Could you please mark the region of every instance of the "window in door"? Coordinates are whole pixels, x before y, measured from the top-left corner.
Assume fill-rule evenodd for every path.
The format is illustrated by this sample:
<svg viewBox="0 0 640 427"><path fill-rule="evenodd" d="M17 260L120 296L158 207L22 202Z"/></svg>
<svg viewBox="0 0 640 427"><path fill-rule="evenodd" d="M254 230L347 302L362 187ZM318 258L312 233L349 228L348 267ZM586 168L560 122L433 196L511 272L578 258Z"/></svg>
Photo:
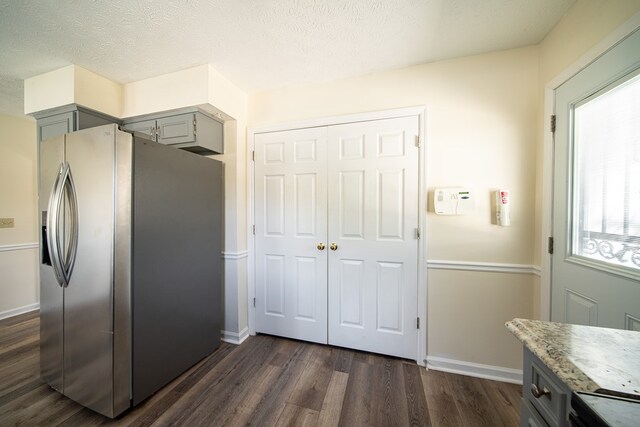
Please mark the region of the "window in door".
<svg viewBox="0 0 640 427"><path fill-rule="evenodd" d="M636 74L616 82L587 98L574 106L573 181L571 247L570 254L598 268L633 276L640 274L640 74Z"/></svg>

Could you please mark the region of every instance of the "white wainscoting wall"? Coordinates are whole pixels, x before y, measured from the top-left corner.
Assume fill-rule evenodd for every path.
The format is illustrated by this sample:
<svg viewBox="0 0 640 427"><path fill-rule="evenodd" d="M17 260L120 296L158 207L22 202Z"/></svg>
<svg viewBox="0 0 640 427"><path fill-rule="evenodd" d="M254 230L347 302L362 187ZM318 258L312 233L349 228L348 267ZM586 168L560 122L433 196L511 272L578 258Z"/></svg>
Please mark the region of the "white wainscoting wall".
<svg viewBox="0 0 640 427"><path fill-rule="evenodd" d="M0 302L0 319L4 319L31 311L39 309L38 265L37 261L39 244L35 242L6 245L0 245L0 294L2 298Z"/></svg>
<svg viewBox="0 0 640 427"><path fill-rule="evenodd" d="M540 274L540 268L536 265L431 259L427 261L429 298L427 330L428 342L427 368L447 372L518 384L522 382L521 360L522 356L522 345L504 326L504 322L516 317L535 317L535 307L531 306Z"/></svg>

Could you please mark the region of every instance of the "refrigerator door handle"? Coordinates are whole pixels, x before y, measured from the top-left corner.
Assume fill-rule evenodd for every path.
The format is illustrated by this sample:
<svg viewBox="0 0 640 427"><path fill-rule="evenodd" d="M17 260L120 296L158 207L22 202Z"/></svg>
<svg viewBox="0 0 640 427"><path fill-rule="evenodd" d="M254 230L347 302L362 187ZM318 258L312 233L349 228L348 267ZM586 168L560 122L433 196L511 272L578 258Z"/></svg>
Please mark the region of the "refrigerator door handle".
<svg viewBox="0 0 640 427"><path fill-rule="evenodd" d="M47 233L48 237L47 241L51 262L57 281L60 286L64 286L65 282L65 276L63 272L62 264L60 259L60 255L59 226L59 211L61 206L61 202L63 186L63 179L64 163L62 163L59 168L57 176L51 191L48 207L47 224Z"/></svg>
<svg viewBox="0 0 640 427"><path fill-rule="evenodd" d="M68 196L70 211L70 241L63 259L61 261L62 267L62 271L65 277L65 288L69 285L74 265L77 252L78 236L78 210L77 195L71 171L69 164L65 162L64 164L63 183L62 187Z"/></svg>
<svg viewBox="0 0 640 427"><path fill-rule="evenodd" d="M49 211L47 223L48 244L51 261L59 285L63 287L67 287L69 283L75 262L77 252L78 234L78 208L76 191L70 167L67 162L63 162L60 166L58 174L50 196L49 205ZM69 201L69 243L64 251L60 236L60 216L62 204L66 194Z"/></svg>

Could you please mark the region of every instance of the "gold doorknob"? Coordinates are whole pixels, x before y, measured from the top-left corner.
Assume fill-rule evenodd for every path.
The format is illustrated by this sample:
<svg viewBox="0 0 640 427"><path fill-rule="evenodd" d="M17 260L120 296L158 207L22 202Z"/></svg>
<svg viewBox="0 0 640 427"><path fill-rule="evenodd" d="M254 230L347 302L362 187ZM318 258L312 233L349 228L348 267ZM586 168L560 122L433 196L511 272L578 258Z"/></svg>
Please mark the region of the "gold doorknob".
<svg viewBox="0 0 640 427"><path fill-rule="evenodd" d="M336 243L331 243L330 248L330 249L334 251L337 250L338 247Z"/></svg>
<svg viewBox="0 0 640 427"><path fill-rule="evenodd" d="M317 249L319 250L323 250L325 249L325 245L324 243L320 243L317 245Z"/></svg>

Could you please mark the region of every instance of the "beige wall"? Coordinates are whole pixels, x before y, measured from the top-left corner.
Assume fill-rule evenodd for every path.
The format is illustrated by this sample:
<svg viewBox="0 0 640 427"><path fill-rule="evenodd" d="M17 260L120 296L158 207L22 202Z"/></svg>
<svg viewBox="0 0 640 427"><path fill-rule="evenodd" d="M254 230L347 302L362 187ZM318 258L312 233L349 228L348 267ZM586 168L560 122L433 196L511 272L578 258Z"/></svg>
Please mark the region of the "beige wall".
<svg viewBox="0 0 640 427"><path fill-rule="evenodd" d="M476 208L473 214L459 217L428 215L428 258L435 259L530 264L533 258L534 202L532 195L535 190L535 121L539 100L537 88L538 64L536 48L526 48L411 67L394 71L314 86L281 90L256 94L250 97L249 126L311 118L422 105L426 105L427 185L429 190L441 186L467 186L476 191ZM492 224L490 191L506 187L512 191L511 227L499 227Z"/></svg>
<svg viewBox="0 0 640 427"><path fill-rule="evenodd" d="M640 0L579 0L575 4L540 44L540 82L543 87L548 82L576 61L585 53L627 20L635 13L640 11Z"/></svg>
<svg viewBox="0 0 640 427"><path fill-rule="evenodd" d="M15 228L0 229L0 318L5 313L38 303L39 299L37 276L38 267L37 260L38 249L33 247L21 249L20 245L38 243L36 210L37 212L37 167L36 126L33 120L0 115L0 203L0 217L10 217L15 219Z"/></svg>
<svg viewBox="0 0 640 427"><path fill-rule="evenodd" d="M437 216L431 212L427 213L427 257L431 260L529 265L533 262L535 195L536 116L538 109L538 55L536 46L446 61L313 86L277 90L251 95L249 105L249 126L420 105L426 105L427 189L431 191L437 186L467 186L476 192L476 212L466 216ZM511 368L521 367L521 347L511 339L503 324L514 317L532 317L532 275L430 270L428 276L428 354L460 361ZM491 195L498 187L512 190L511 227L502 227L492 224Z"/></svg>

